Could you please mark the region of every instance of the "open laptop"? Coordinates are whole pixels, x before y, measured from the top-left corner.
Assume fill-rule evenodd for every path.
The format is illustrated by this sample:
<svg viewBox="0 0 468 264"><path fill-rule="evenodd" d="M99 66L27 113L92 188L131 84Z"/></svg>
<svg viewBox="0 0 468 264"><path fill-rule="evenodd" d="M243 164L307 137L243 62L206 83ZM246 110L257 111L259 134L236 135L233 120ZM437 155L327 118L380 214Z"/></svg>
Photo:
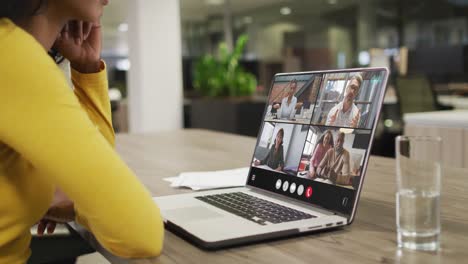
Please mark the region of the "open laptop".
<svg viewBox="0 0 468 264"><path fill-rule="evenodd" d="M355 69L276 74L271 85L269 97L245 187L222 189L154 198L161 210L165 222L166 228L204 249L215 249L343 226L350 225L354 219L371 149L372 142L384 97L388 74L387 68Z"/></svg>

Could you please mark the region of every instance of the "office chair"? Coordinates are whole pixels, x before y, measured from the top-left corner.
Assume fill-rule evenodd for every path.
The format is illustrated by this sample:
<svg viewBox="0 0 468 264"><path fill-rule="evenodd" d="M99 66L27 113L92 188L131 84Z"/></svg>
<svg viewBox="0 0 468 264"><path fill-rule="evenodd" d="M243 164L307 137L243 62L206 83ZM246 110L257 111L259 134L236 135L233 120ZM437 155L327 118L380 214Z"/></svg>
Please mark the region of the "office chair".
<svg viewBox="0 0 468 264"><path fill-rule="evenodd" d="M453 107L447 106L442 105L438 103L436 95L431 86L431 84L427 78L421 75L406 77L397 77L396 82L396 88L398 100L400 108L401 115L408 113L421 112L435 111L442 110L448 110L453 109Z"/></svg>
<svg viewBox="0 0 468 264"><path fill-rule="evenodd" d="M394 78L396 94L398 101L398 105L387 105L382 108L382 114L381 118L378 122L378 129L376 133L379 134L374 141L374 145L372 150L372 154L390 157L394 157L395 153L394 144L389 144L389 142L393 142L396 136L403 133L403 115L407 113L447 110L453 109L453 107L443 105L438 103L436 95L429 80L424 76L418 75L404 77L400 76ZM385 126L383 120L388 119L393 121L394 125L390 127Z"/></svg>

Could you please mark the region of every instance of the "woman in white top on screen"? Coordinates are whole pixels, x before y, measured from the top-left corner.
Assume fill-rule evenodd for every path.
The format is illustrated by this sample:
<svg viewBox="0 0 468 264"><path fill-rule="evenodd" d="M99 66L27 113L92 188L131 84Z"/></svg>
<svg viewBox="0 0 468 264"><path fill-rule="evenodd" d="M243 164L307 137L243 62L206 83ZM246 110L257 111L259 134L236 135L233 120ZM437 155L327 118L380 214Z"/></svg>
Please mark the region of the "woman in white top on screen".
<svg viewBox="0 0 468 264"><path fill-rule="evenodd" d="M345 95L342 102L336 105L329 111L325 125L334 126L346 127L350 127L354 128L358 126L361 116L359 108L355 105L354 100L357 96L363 81L361 74L357 74L352 76L346 88Z"/></svg>
<svg viewBox="0 0 468 264"><path fill-rule="evenodd" d="M297 85L297 81L298 80L294 79L288 83L287 88L289 85L289 89L285 97L282 99L281 106L278 104L273 105L274 110L275 109L279 109L277 113L277 117L281 119L294 119L296 111L297 99L294 95L296 91Z"/></svg>

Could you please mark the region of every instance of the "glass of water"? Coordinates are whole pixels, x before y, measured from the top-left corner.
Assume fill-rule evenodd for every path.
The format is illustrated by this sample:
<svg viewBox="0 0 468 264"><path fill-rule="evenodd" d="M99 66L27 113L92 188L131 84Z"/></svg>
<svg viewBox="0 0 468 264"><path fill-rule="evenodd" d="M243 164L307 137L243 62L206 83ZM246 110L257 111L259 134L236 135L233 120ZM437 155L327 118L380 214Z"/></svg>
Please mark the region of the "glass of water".
<svg viewBox="0 0 468 264"><path fill-rule="evenodd" d="M397 203L396 212L397 232L398 246L402 248L433 251L438 250L440 241L440 201L441 179L441 141L440 137L409 136L400 136L396 138L397 184L397 188L396 199Z"/></svg>

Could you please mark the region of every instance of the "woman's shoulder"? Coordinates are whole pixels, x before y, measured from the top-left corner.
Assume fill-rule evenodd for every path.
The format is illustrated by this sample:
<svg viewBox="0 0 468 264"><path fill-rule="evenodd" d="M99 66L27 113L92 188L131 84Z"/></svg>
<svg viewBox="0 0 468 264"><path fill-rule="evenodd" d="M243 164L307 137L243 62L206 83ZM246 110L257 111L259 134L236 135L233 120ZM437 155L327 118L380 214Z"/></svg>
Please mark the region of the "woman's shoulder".
<svg viewBox="0 0 468 264"><path fill-rule="evenodd" d="M38 86L47 88L52 86L51 82L55 82L66 83L64 76L53 60L46 51L33 36L28 33L8 20L0 19L0 73L0 83L7 83L14 84L17 91L22 88L30 90L32 86ZM3 86L1 87L8 89L12 87Z"/></svg>
<svg viewBox="0 0 468 264"><path fill-rule="evenodd" d="M323 146L323 144L318 144L317 147L316 152L318 152L322 155L326 154L329 151L330 147L328 146Z"/></svg>
<svg viewBox="0 0 468 264"><path fill-rule="evenodd" d="M6 18L0 18L0 34L2 34L5 30L5 32L10 31L15 28L15 24L10 20Z"/></svg>
<svg viewBox="0 0 468 264"><path fill-rule="evenodd" d="M0 56L3 60L0 60L0 68L10 68L21 70L22 72L30 70L30 71L39 72L52 67L56 67L52 59L48 56L47 52L34 37L7 19L0 19Z"/></svg>

